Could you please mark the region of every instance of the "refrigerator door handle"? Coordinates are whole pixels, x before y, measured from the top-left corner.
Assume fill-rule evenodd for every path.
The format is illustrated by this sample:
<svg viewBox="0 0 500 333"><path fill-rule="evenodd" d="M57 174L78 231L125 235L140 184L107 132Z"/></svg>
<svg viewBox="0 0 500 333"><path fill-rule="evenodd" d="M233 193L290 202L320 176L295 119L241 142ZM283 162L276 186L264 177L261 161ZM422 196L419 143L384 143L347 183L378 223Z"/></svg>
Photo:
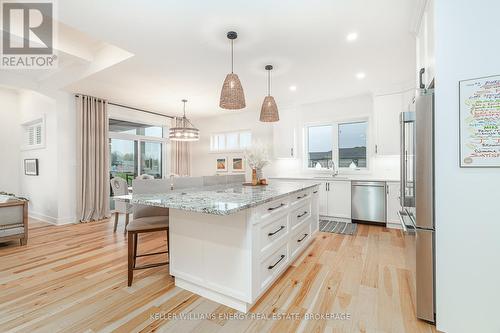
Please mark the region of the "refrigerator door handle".
<svg viewBox="0 0 500 333"><path fill-rule="evenodd" d="M397 212L404 234L405 233L409 232L408 231L406 225L404 221L404 219L400 211Z"/></svg>
<svg viewBox="0 0 500 333"><path fill-rule="evenodd" d="M401 207L405 207L405 190L406 176L405 178L406 163L404 154L405 150L405 128L404 113L401 113L400 126L400 137L401 135L400 142L400 178L400 192L401 190L400 197L400 203Z"/></svg>

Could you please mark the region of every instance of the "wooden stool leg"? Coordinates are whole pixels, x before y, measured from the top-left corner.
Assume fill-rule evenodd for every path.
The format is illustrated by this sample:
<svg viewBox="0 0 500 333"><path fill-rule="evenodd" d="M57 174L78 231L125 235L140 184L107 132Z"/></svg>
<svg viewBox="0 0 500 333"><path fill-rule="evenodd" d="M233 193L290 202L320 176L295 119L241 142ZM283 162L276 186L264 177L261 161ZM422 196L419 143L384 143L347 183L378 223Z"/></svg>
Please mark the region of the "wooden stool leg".
<svg viewBox="0 0 500 333"><path fill-rule="evenodd" d="M134 242L135 238L133 235L133 233L129 232L128 235L128 286L132 286L133 274L133 268L135 259L134 254Z"/></svg>
<svg viewBox="0 0 500 333"><path fill-rule="evenodd" d="M114 231L112 232L116 232L117 228L118 221L119 215L119 214L120 213L116 212L114 214Z"/></svg>
<svg viewBox="0 0 500 333"><path fill-rule="evenodd" d="M167 250L168 260L167 262L171 261L170 260L170 249L169 251L170 247L169 234L169 230L168 228L166 232L167 234Z"/></svg>
<svg viewBox="0 0 500 333"><path fill-rule="evenodd" d="M125 221L124 234L127 234L127 229L126 229L129 223L129 213L126 213L125 217Z"/></svg>
<svg viewBox="0 0 500 333"><path fill-rule="evenodd" d="M138 239L138 233L134 233L133 235L134 241L133 258L133 268L137 267L136 266L137 251Z"/></svg>

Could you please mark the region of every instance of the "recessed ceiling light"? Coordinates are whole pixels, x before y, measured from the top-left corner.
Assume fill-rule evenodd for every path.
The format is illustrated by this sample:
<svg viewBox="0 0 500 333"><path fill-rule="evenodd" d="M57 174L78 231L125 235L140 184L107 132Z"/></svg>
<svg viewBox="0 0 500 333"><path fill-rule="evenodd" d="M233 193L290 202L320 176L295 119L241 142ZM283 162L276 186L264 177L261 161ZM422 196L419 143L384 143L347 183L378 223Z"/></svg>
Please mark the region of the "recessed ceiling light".
<svg viewBox="0 0 500 333"><path fill-rule="evenodd" d="M348 42L352 42L354 41L358 38L358 34L355 32L351 32L353 33L349 33L346 37L346 39Z"/></svg>
<svg viewBox="0 0 500 333"><path fill-rule="evenodd" d="M289 90L292 91L296 91L297 89L298 88L294 85L293 85L289 87Z"/></svg>
<svg viewBox="0 0 500 333"><path fill-rule="evenodd" d="M356 74L356 78L360 80L365 78L366 76L367 75L363 72L360 72Z"/></svg>

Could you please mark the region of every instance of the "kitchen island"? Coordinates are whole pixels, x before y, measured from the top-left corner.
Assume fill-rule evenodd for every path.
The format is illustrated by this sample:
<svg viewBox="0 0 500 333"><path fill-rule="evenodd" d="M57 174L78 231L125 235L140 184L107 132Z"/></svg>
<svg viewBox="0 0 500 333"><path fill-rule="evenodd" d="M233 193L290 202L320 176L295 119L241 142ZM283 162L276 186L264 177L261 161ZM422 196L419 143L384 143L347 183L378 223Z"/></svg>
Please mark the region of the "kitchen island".
<svg viewBox="0 0 500 333"><path fill-rule="evenodd" d="M212 300L243 312L248 312L259 298L299 255L313 239L313 235L318 231L318 182L297 182L273 181L267 186L250 187L239 184L228 184L170 191L166 193L123 196L121 199L132 203L169 208L170 274L175 277L175 285Z"/></svg>

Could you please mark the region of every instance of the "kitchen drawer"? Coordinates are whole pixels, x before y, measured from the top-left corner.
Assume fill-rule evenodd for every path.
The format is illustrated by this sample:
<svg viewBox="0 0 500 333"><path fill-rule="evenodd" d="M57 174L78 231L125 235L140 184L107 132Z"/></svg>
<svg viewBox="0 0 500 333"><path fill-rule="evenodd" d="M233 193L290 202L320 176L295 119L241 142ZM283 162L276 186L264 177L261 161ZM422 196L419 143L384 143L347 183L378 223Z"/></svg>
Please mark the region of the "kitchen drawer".
<svg viewBox="0 0 500 333"><path fill-rule="evenodd" d="M273 221L269 223L264 223L260 226L259 230L260 250L261 254L270 248L275 244L288 235L288 215L284 215Z"/></svg>
<svg viewBox="0 0 500 333"><path fill-rule="evenodd" d="M291 195L291 200L290 198L291 204L292 205L298 205L305 200L311 198L311 190L309 189L307 189Z"/></svg>
<svg viewBox="0 0 500 333"><path fill-rule="evenodd" d="M283 268L287 266L289 259L288 247L288 243L286 243L274 252L271 255L261 262L260 267L260 282L261 290L267 287L274 277L280 274Z"/></svg>
<svg viewBox="0 0 500 333"><path fill-rule="evenodd" d="M289 197L284 197L280 199L272 201L273 202L266 203L259 207L258 216L258 220L261 220L269 218L280 214L288 209L290 200Z"/></svg>
<svg viewBox="0 0 500 333"><path fill-rule="evenodd" d="M310 199L307 203L294 210L291 212L290 221L291 228L292 230L298 227L304 221L308 219L311 215L311 203Z"/></svg>
<svg viewBox="0 0 500 333"><path fill-rule="evenodd" d="M290 239L290 246L289 244L290 252L290 257L293 258L302 249L304 244L306 244L309 239L311 236L311 223L308 221L305 225L301 226L299 231L293 235Z"/></svg>

